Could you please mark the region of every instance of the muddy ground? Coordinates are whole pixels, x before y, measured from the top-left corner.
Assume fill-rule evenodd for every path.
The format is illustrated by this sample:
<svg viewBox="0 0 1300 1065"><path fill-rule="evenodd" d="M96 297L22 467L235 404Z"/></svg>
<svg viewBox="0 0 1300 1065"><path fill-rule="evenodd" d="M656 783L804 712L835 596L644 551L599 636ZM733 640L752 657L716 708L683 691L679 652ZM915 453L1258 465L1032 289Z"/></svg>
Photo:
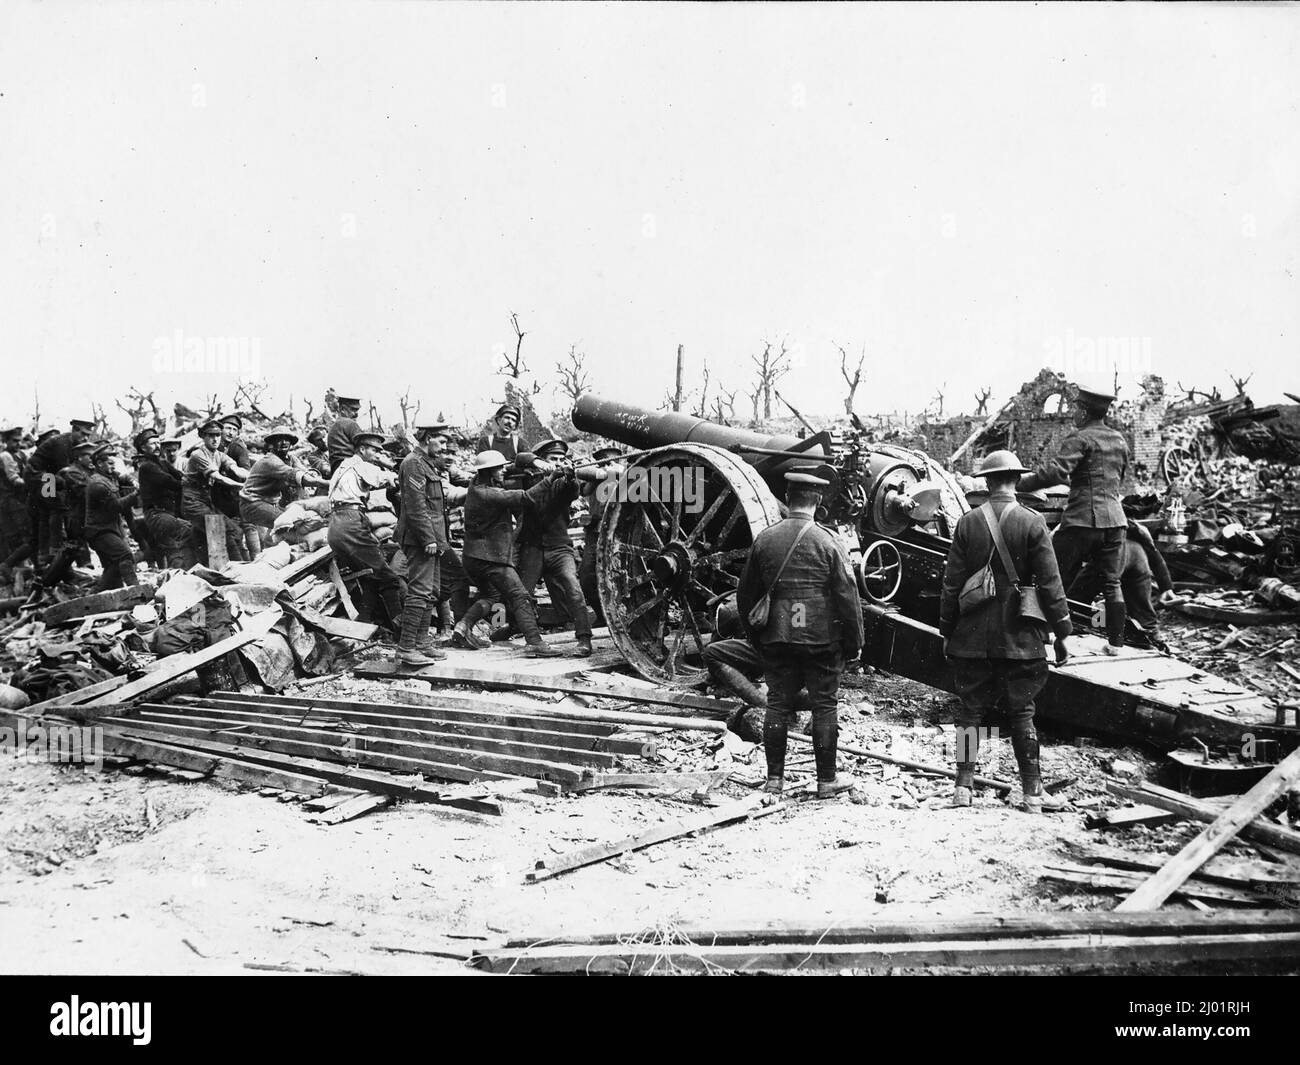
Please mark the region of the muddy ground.
<svg viewBox="0 0 1300 1065"><path fill-rule="evenodd" d="M1074 780L1064 792L1082 808L1036 818L985 792L971 809L952 809L949 782L869 761L841 759L859 780L864 803L797 801L769 817L666 843L536 884L523 880L537 858L621 837L701 810L691 797L607 791L562 798L518 797L501 817L406 803L334 826L312 823L300 803L211 782L180 782L142 767L99 771L5 758L0 765L0 967L9 972L226 973L260 967L377 973L465 971L455 956L508 935L544 939L558 933L662 931L685 925L728 926L786 920L820 926L882 918L1111 908L1115 900L1039 881L1040 863L1063 857L1063 843L1101 839L1084 825L1085 815L1109 804L1101 783L1114 766L1148 776L1155 766L1141 750L1044 737L1044 780ZM933 764L950 761L953 700L918 684L873 673L848 679L841 706L842 741ZM661 735L658 766L628 760L637 769L733 769L719 797L742 798L764 775L761 749L712 735L674 732ZM1109 834L1104 842L1172 853L1197 830L1186 825ZM1008 740L986 744L986 775L1015 779ZM790 787L811 778L811 748L791 745ZM387 689L377 682L341 680L325 690L378 698Z"/></svg>

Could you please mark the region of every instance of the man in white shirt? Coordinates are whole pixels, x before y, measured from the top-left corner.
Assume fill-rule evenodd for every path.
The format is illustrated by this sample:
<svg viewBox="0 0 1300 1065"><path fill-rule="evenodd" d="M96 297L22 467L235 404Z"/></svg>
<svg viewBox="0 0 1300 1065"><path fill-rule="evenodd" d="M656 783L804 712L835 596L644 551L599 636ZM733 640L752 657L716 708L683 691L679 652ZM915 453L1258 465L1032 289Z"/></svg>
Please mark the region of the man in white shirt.
<svg viewBox="0 0 1300 1065"><path fill-rule="evenodd" d="M328 542L338 562L351 568L372 570L363 580L383 603L389 627L396 631L400 628L404 590L402 579L391 568L373 532L366 514L369 492L395 484L396 476L375 464L385 439L377 433L361 432L355 438L356 453L341 460L330 480L329 497L331 507Z"/></svg>

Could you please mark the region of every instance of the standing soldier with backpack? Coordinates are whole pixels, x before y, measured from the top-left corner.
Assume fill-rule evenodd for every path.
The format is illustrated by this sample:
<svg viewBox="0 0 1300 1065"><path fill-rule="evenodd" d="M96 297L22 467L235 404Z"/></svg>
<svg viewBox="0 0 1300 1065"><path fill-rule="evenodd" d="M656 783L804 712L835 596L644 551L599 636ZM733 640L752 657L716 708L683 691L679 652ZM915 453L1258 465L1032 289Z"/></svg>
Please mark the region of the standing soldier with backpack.
<svg viewBox="0 0 1300 1065"><path fill-rule="evenodd" d="M971 806L980 732L987 713L1001 704L1010 720L1013 747L1020 772L1026 810L1035 814L1043 809L1038 740L1034 724L1035 698L1046 682L1048 671L1044 641L1048 624L1054 633L1057 665L1069 659L1065 641L1071 630L1069 612L1052 542L1042 515L1016 503L1016 486L1025 470L1012 452L1003 450L990 453L975 474L986 479L989 491L988 502L962 516L957 525L947 559L941 595L939 631L943 637L943 651L952 668L962 709L957 718L957 777L953 800L955 806ZM1034 603L1041 604L1040 621L1032 620Z"/></svg>

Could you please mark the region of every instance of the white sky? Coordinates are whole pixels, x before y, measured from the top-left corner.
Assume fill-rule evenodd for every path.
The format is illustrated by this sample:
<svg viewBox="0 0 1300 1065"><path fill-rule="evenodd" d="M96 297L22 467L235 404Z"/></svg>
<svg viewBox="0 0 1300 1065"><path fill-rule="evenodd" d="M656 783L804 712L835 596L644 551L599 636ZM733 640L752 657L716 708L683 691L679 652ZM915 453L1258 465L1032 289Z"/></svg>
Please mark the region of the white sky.
<svg viewBox="0 0 1300 1065"><path fill-rule="evenodd" d="M1228 372L1255 373L1249 390L1261 404L1298 390L1300 146L1300 7L1231 5L790 6L378 4L1 4L0 18L0 348L4 362L0 418L28 420L37 384L46 422L141 386L168 402L233 392L232 374L156 372L158 337L255 338L274 407L331 386L373 398L389 420L404 389L455 418L501 393L491 367L519 312L527 362L545 378L574 341L589 354L595 391L654 407L671 381L676 344L737 388L762 337L787 338L801 365L780 387L805 412L833 412L843 392L833 341L869 352L859 411L919 410L946 381L947 410L970 409L976 388L993 385L996 404L1063 347L1132 336L1135 364L1184 383L1229 388Z"/></svg>

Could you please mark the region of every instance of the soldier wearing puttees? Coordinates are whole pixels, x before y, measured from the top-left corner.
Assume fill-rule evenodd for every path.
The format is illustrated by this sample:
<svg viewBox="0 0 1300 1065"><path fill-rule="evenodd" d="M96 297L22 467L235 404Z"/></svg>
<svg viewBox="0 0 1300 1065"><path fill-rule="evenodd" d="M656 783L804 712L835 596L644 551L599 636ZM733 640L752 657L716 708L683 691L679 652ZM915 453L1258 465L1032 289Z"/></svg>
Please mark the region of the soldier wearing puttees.
<svg viewBox="0 0 1300 1065"><path fill-rule="evenodd" d="M123 518L139 494L134 486L126 485L130 489L124 493L112 465L114 451L111 445L104 444L95 449L92 456L93 468L85 489L85 515L84 534L87 542L99 558L103 571L97 590L103 591L138 583L133 552L127 541Z"/></svg>
<svg viewBox="0 0 1300 1065"><path fill-rule="evenodd" d="M455 627L452 639L454 645L476 650L481 644L473 634L474 624L488 617L497 599L504 601L512 621L525 635L528 654L534 657L555 657L560 653L543 641L537 622L532 600L512 563L513 515L521 511L532 511L544 506L556 483L570 476L561 471L553 472L527 490L506 490L502 486L509 460L497 451L485 451L475 458L476 477L467 494L464 511L464 563L467 574L476 584L479 597Z"/></svg>
<svg viewBox="0 0 1300 1065"><path fill-rule="evenodd" d="M417 447L402 460L398 472L401 500L401 512L394 534L407 561L407 590L404 604L398 657L403 664L420 667L447 656L433 646L429 631L434 608L442 583L440 557L450 550L441 461L448 427L442 423L416 427Z"/></svg>
<svg viewBox="0 0 1300 1065"><path fill-rule="evenodd" d="M179 515L183 478L172 460L179 445L179 440L160 441L158 432L149 428L136 435L134 442L138 454L137 471L139 486L139 501L144 513L145 529L167 567L187 569L194 564L196 557L193 526Z"/></svg>
<svg viewBox="0 0 1300 1065"><path fill-rule="evenodd" d="M592 654L592 626L586 602L579 582L573 542L569 534L570 510L580 491L579 481L573 476L568 476L557 484L542 506L522 515L516 537L513 561L525 588L532 595L540 578L545 579L553 604L564 608L574 625L577 654L584 657ZM550 473L552 464L562 463L568 455L569 445L559 438L549 438L532 447L538 469Z"/></svg>
<svg viewBox="0 0 1300 1065"><path fill-rule="evenodd" d="M1034 724L1035 698L1045 684L1048 671L1044 642L1046 629L1020 616L1020 588L1035 584L1044 613L1055 637L1056 660L1061 665L1069 658L1065 640L1071 631L1069 610L1051 541L1043 516L1016 503L1016 485L1025 470L1011 451L996 451L985 457L976 475L987 478L989 501L959 519L947 559L941 592L939 628L962 708L957 717L958 734L957 769L954 805L971 806L981 726L987 713L1000 704L1010 720L1013 749L1018 762L1027 811L1037 812L1043 809L1038 740ZM993 570L996 595L962 612L960 601L963 587L987 565ZM986 515L997 524L1016 573L1006 573Z"/></svg>
<svg viewBox="0 0 1300 1065"><path fill-rule="evenodd" d="M1157 548L1149 530L1139 522L1128 519L1122 559L1121 588L1127 616L1138 624L1152 645L1163 650L1165 645L1158 635L1159 620L1156 614L1152 598L1152 584L1159 590L1160 605L1170 605L1181 601L1173 588L1172 578L1165 559ZM1067 587L1067 595L1077 600L1091 602L1104 588L1104 583L1095 563L1091 562L1083 567L1073 585Z"/></svg>
<svg viewBox="0 0 1300 1065"><path fill-rule="evenodd" d="M812 711L812 733L820 799L851 789L853 781L837 777L837 698L840 676L846 661L857 657L864 640L862 607L847 555L831 532L815 523L814 515L828 481L809 474L793 472L786 475L788 517L758 534L741 576L737 592L737 605L748 635L763 653L769 700L763 730L768 772L766 801L775 802L782 789L788 730L801 686L807 688ZM766 624L757 624L752 612L766 595L769 603Z"/></svg>
<svg viewBox="0 0 1300 1065"><path fill-rule="evenodd" d="M402 613L403 582L390 566L371 527L366 514L368 494L372 491L394 485L397 477L375 464L385 440L380 434L362 431L355 438L356 454L342 460L332 476L329 487L331 509L328 533L328 543L339 562L358 569L370 569L370 573L362 579L377 595L385 610L389 627L400 628Z"/></svg>
<svg viewBox="0 0 1300 1065"><path fill-rule="evenodd" d="M1126 519L1121 503L1121 491L1131 455L1123 434L1105 424L1105 415L1115 396L1080 388L1077 393L1073 415L1076 429L1063 440L1056 454L1040 464L1039 468L1021 480L1019 490L1026 493L1064 483L1070 486L1067 505L1054 539L1057 560L1065 587L1072 585L1084 562L1094 558L1103 583L1106 602L1107 653L1114 654L1123 646L1126 614L1121 585Z"/></svg>
<svg viewBox="0 0 1300 1065"><path fill-rule="evenodd" d="M228 554L231 559L242 560L244 556L243 537L237 523L218 509L213 500L212 493L213 486L240 487L247 474L220 446L223 438L223 428L219 422L209 421L201 426L199 432L202 444L189 453L182 476L181 515L192 524L197 555L205 565L208 561L207 517L214 514L222 519Z"/></svg>
<svg viewBox="0 0 1300 1065"><path fill-rule="evenodd" d="M326 484L327 480L311 470L293 465L290 458L291 449L298 439L295 433L285 430L275 430L264 435L268 451L254 462L239 493L241 519L246 524L257 528L260 542L268 543L275 522L283 512L285 497L295 497L302 487Z"/></svg>

